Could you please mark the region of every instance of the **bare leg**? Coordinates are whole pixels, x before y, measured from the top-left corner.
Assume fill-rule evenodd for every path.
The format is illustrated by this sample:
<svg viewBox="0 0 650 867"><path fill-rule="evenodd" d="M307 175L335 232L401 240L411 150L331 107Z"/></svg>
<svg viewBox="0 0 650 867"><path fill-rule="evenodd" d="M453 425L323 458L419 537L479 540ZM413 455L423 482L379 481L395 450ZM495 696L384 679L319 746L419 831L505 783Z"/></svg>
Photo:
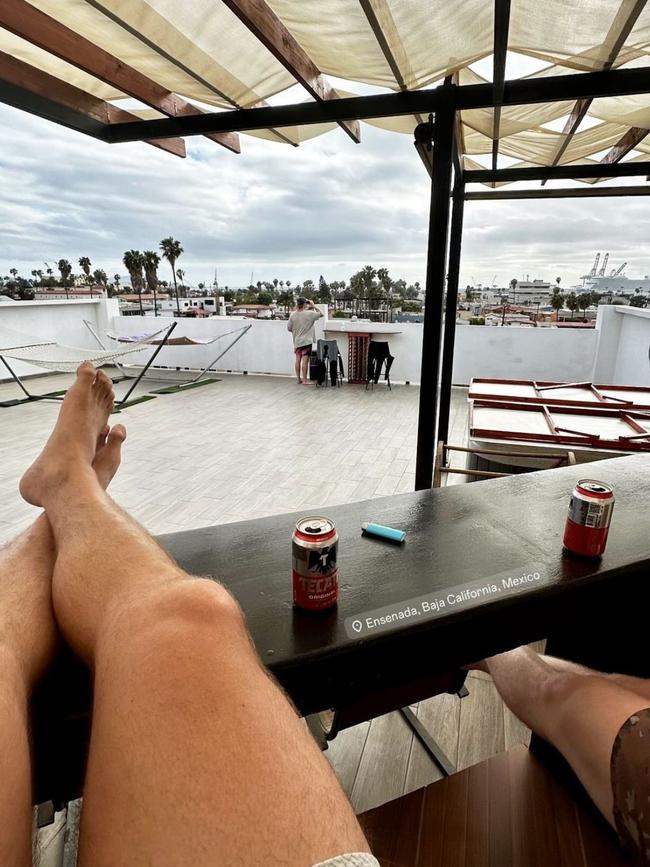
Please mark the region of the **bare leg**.
<svg viewBox="0 0 650 867"><path fill-rule="evenodd" d="M42 514L32 526L0 552L0 814L0 863L5 867L31 864L31 836L32 814L30 754L28 728L28 703L32 686L44 671L55 649L57 634L51 607L51 580L56 555L53 538L47 518ZM94 467L101 484L107 486L119 466L121 444L126 433L121 426L116 426L107 439L108 429L103 430L97 440Z"/></svg>
<svg viewBox="0 0 650 867"><path fill-rule="evenodd" d="M617 684L627 690L635 693L650 701L650 679L643 678L616 673L602 673L573 662L568 661L554 657L543 655L541 658L549 665L557 671L562 672L596 676L602 677L609 681Z"/></svg>
<svg viewBox="0 0 650 867"><path fill-rule="evenodd" d="M350 807L328 765L283 694L260 667L236 603L216 582L185 576L151 538L114 505L96 483L87 466L88 443L105 420L104 401L81 369L77 394L62 409L60 420L43 454L23 479L22 492L29 500L44 503L59 547L53 586L56 617L67 641L94 666L95 695L91 744L80 841L80 865L220 864L225 865L308 865L347 851L368 851L367 844Z"/></svg>
<svg viewBox="0 0 650 867"><path fill-rule="evenodd" d="M305 385L309 382L308 377L308 371L310 358L308 355L304 355L301 359L301 375L302 381Z"/></svg>
<svg viewBox="0 0 650 867"><path fill-rule="evenodd" d="M565 757L604 816L613 824L610 762L613 744L620 727L632 714L649 705L647 698L622 686L610 677L569 665L563 669L553 665L554 660L542 657L529 648L523 647L486 659L480 667L489 672L503 700L514 713L535 732L553 744Z"/></svg>
<svg viewBox="0 0 650 867"><path fill-rule="evenodd" d="M296 376L299 384L303 383L302 382L301 371L301 356L295 355L295 364L294 364Z"/></svg>

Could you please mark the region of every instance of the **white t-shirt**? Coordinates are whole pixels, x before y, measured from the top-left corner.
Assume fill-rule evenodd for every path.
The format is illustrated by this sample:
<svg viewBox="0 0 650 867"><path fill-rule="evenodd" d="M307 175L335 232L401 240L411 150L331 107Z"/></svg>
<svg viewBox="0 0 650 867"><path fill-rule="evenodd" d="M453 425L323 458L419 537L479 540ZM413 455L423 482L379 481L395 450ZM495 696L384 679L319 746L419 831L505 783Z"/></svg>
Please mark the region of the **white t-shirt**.
<svg viewBox="0 0 650 867"><path fill-rule="evenodd" d="M287 326L288 331L293 333L293 343L295 348L311 345L315 342L315 336L314 323L323 315L319 310L307 309L293 311L289 318Z"/></svg>

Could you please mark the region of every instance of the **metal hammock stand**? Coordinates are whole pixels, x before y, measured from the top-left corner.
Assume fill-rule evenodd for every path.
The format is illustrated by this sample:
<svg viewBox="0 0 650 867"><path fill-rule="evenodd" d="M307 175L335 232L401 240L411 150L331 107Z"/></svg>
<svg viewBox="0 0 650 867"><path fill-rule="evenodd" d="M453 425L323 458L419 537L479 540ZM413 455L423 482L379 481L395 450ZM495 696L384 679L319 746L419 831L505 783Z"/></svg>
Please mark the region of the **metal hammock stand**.
<svg viewBox="0 0 650 867"><path fill-rule="evenodd" d="M25 396L22 398L0 401L0 408L6 408L43 400L53 400L62 401L67 389L38 394L31 393L20 376L13 370L5 356L52 370L71 372L85 360L89 360L99 366L110 361L118 365L117 358L139 351L150 343L151 338L161 336L159 343L140 375L123 398L116 402L115 411L154 398L149 394L130 401L128 399L166 342L178 323L174 322L167 328L162 329L144 341L139 341L127 349L114 351L106 350L103 346L100 353L78 347L67 347L54 340L42 338L33 338L4 329L0 330L0 359Z"/></svg>
<svg viewBox="0 0 650 867"><path fill-rule="evenodd" d="M206 377L220 359L252 328L252 323L206 340L193 340L189 338L168 338L178 323L174 322L171 326L164 342L159 342L154 334L133 339L146 344L159 344L150 361L139 374L134 384L128 392L130 394L145 374L151 367L154 360L164 346L182 345L186 346L201 345L209 345L233 334L238 335L221 352L204 367L200 371L197 376L184 382L177 383L157 389L152 389L151 393L143 399L152 399L155 394L171 394L219 382L218 377ZM123 375L122 379L131 378L127 371L129 366L116 361L116 365ZM90 323L84 320L84 323L103 349L103 344ZM131 342L131 339L108 333L109 339L120 342ZM153 370L160 369L167 370L172 368L167 367L159 368L154 367Z"/></svg>

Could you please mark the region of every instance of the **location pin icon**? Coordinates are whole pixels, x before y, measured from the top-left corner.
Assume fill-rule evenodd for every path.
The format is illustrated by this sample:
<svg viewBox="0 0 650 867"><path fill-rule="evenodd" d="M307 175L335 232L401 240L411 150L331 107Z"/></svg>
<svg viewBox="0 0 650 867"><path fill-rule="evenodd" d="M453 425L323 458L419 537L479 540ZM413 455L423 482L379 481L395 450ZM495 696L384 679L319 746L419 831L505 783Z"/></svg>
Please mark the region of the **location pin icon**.
<svg viewBox="0 0 650 867"><path fill-rule="evenodd" d="M361 621L359 620L354 620L351 624L352 627L354 631L358 633L362 630L363 626Z"/></svg>

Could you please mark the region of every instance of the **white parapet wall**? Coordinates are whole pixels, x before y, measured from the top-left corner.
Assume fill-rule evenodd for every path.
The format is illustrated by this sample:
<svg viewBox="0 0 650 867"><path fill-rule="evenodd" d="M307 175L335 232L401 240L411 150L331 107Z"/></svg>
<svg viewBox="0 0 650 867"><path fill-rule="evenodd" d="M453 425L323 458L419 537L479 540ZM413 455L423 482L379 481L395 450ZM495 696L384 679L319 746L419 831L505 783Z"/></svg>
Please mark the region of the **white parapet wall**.
<svg viewBox="0 0 650 867"><path fill-rule="evenodd" d="M111 321L119 312L117 299L73 299L75 300L17 301L0 303L0 326L25 335L29 338L53 340L65 345L83 348L99 348L83 320L89 321L98 333L105 333ZM45 372L43 368L21 362L8 359L11 366L19 376L41 375ZM0 364L0 380L11 378L4 366Z"/></svg>
<svg viewBox="0 0 650 867"><path fill-rule="evenodd" d="M585 380L591 378L597 334L592 330L474 326L458 326L456 333L456 345L453 384L466 385L474 375L516 379ZM252 328L224 357L217 366L219 370L291 375L293 371L292 341L284 321L240 320L230 317L211 317L203 320L181 320L175 333L197 338L204 338L226 333L252 322ZM419 383L420 377L423 326L418 323L400 323L389 327L396 330L387 335L391 353L396 358L390 374L394 382ZM198 368L207 364L234 335L230 335L217 343L206 346L164 348L156 363L174 367ZM121 334L140 335L152 330L154 321L160 323L166 320L132 316L113 319L113 328ZM328 322L321 320L317 325L317 339L324 331L326 337L336 339L347 371L348 335L344 332L328 330ZM364 332L364 323L360 321L350 325L358 332ZM146 359L148 350L133 357L139 363ZM330 320L337 328L343 320Z"/></svg>
<svg viewBox="0 0 650 867"><path fill-rule="evenodd" d="M473 376L512 379L528 379L562 381L590 380L597 340L596 330L547 327L541 328L506 326L469 326L457 326L453 373L453 384L467 385Z"/></svg>
<svg viewBox="0 0 650 867"><path fill-rule="evenodd" d="M594 383L650 386L650 310L623 306L599 306L597 325L598 340L592 375Z"/></svg>
<svg viewBox="0 0 650 867"><path fill-rule="evenodd" d="M457 326L453 384L466 385L474 375L513 379L536 379L582 381L591 380L609 384L649 384L650 311L624 307L600 307L596 330L578 329ZM231 333L251 324L250 330L218 363L217 370L292 376L294 362L292 340L285 321L254 320L231 317L177 320L175 335L206 339L226 334L221 340L209 345L164 348L155 362L166 366L197 370L209 364L236 335ZM152 333L175 321L167 317L119 316L116 299L6 303L0 306L0 324L30 336L56 339L63 344L89 348L97 346L83 321L89 320L102 340L112 347L106 332L130 336ZM417 323L400 323L389 326L389 346L395 360L391 373L393 382L419 383L423 326ZM343 331L328 330L328 324L340 330L343 321L322 319L316 324L316 337L336 338L347 371L348 335ZM42 369L16 362L15 369L21 375L43 373ZM128 358L135 363L145 363L153 350L149 348ZM345 325L362 333L368 324L360 321ZM0 368L0 379L8 379L8 373Z"/></svg>

